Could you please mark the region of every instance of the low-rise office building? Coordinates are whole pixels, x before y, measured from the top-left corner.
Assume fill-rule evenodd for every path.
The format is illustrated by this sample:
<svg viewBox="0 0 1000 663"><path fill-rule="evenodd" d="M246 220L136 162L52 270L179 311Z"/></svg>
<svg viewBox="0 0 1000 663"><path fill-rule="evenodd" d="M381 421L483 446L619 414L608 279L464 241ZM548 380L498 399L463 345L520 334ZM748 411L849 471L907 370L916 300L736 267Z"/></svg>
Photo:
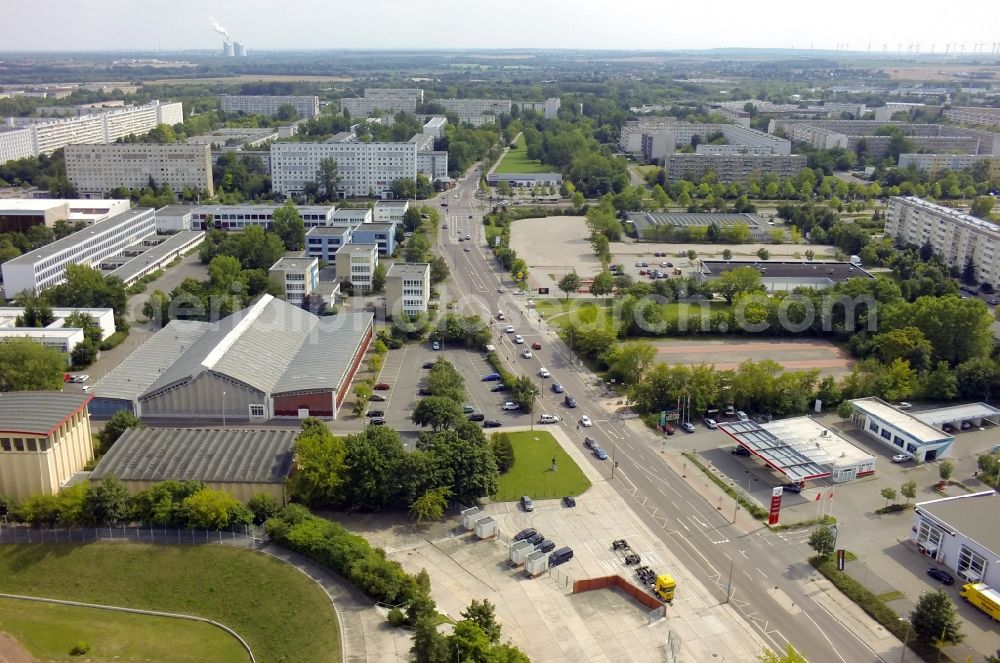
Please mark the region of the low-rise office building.
<svg viewBox="0 0 1000 663"><path fill-rule="evenodd" d="M273 224L273 214L282 206L275 204L248 204L244 205L209 205L193 207L191 211L191 228L199 230L203 229L242 230L255 225L267 229ZM335 205L304 205L295 207L307 228L330 225L333 221L336 210Z"/></svg>
<svg viewBox="0 0 1000 663"><path fill-rule="evenodd" d="M994 525L1000 504L1000 494L993 490L921 502L915 505L910 537L920 553L952 570L965 583L984 583L994 588L1000 586L1000 530Z"/></svg>
<svg viewBox="0 0 1000 663"><path fill-rule="evenodd" d="M35 250L3 263L2 268L5 291L8 299L24 291L38 292L42 289L63 282L67 265L74 264L98 266L106 259L119 254L128 247L142 242L155 234L155 211L151 208L137 208L117 215Z"/></svg>
<svg viewBox="0 0 1000 663"><path fill-rule="evenodd" d="M376 244L360 244L352 243L340 247L336 252L335 265L335 275L338 282L349 283L354 288L360 291L371 291L374 273L379 261L379 250Z"/></svg>
<svg viewBox="0 0 1000 663"><path fill-rule="evenodd" d="M369 207L363 208L338 208L335 212L331 221L328 225L341 226L355 226L361 224L374 222L374 214L373 209Z"/></svg>
<svg viewBox="0 0 1000 663"><path fill-rule="evenodd" d="M430 296L430 265L426 263L404 263L396 262L387 271L385 288L387 316L393 317L403 314L411 316L427 313Z"/></svg>
<svg viewBox="0 0 1000 663"><path fill-rule="evenodd" d="M392 222L386 223L373 223L356 226L353 230L351 242L355 244L376 244L380 257L387 257L392 255L396 248L396 235L399 224Z"/></svg>
<svg viewBox="0 0 1000 663"><path fill-rule="evenodd" d="M130 248L129 254L110 261L101 262L101 270L111 269L109 276L120 279L126 287L157 271L189 253L200 246L205 237L205 231L183 230L166 235L160 235L144 241L140 246ZM136 255L131 254L137 250L142 250Z"/></svg>
<svg viewBox="0 0 1000 663"><path fill-rule="evenodd" d="M385 198L392 197L392 184L402 178L415 180L417 171L417 151L415 142L404 142L276 143L271 145L272 181L273 190L287 196L300 195L308 182L315 181L321 162L326 159L333 159L338 165L339 180L337 195L341 197L362 197L369 196Z"/></svg>
<svg viewBox="0 0 1000 663"><path fill-rule="evenodd" d="M151 182L160 187L167 185L178 192L188 188L214 195L213 178L210 147L205 145L127 143L103 145L70 145L65 148L66 172L70 182L83 197L99 197L116 188L141 189L149 186Z"/></svg>
<svg viewBox="0 0 1000 663"><path fill-rule="evenodd" d="M269 116L273 116L284 106L289 105L293 107L298 115L303 118L311 118L319 115L319 100L317 96L252 95L220 95L220 107L222 111L229 113L257 114Z"/></svg>
<svg viewBox="0 0 1000 663"><path fill-rule="evenodd" d="M819 290L828 288L853 278L874 279L873 275L852 262L774 261L746 261L700 260L697 275L700 281L711 281L718 278L724 273L740 267L750 267L760 272L762 284L768 292L790 292L802 287Z"/></svg>
<svg viewBox="0 0 1000 663"><path fill-rule="evenodd" d="M301 305L303 300L315 290L319 281L318 259L314 257L282 257L269 269L269 276L283 287L285 301L297 305Z"/></svg>
<svg viewBox="0 0 1000 663"><path fill-rule="evenodd" d="M721 229L733 226L746 226L751 240L756 242L765 240L768 226L762 220L754 214L744 213L665 213L643 212L628 212L625 223L633 225L639 237L653 239L657 228L663 226L679 230L695 226L707 228L713 225Z"/></svg>
<svg viewBox="0 0 1000 663"><path fill-rule="evenodd" d="M487 182L489 186L497 186L501 182L505 182L513 187L525 187L532 188L536 186L549 186L560 187L562 183L562 175L556 172L548 173L498 173L492 172L487 175Z"/></svg>
<svg viewBox="0 0 1000 663"><path fill-rule="evenodd" d="M0 392L0 494L22 499L36 495L57 493L75 473L81 471L94 456L90 419L87 406L92 397L80 392L40 391Z"/></svg>
<svg viewBox="0 0 1000 663"><path fill-rule="evenodd" d="M282 505L287 503L285 483L293 467L293 455L298 429L270 429L262 430L240 429L162 428L129 428L119 439L98 464L90 476L90 482L98 484L110 477L116 477L133 496L161 481L201 481L210 489L227 492L244 504L257 494L268 494Z"/></svg>
<svg viewBox="0 0 1000 663"><path fill-rule="evenodd" d="M25 309L18 307L0 308L0 341L9 338L29 338L43 345L54 348L64 354L67 364L72 364L72 353L86 338L83 328L67 325L65 318L76 312L84 313L90 316L101 330L101 341L115 333L114 314L112 309L52 309L53 321L44 327L27 327L18 325L18 318L23 315Z"/></svg>
<svg viewBox="0 0 1000 663"><path fill-rule="evenodd" d="M336 266L337 251L343 246L351 243L353 234L353 225L315 227L308 230L306 234L306 255L322 260L331 266Z"/></svg>
<svg viewBox="0 0 1000 663"><path fill-rule="evenodd" d="M0 201L0 233L11 232L23 232L35 225L44 225L51 228L59 221L65 221L71 224L84 223L88 226L131 209L131 201L124 199L50 199L28 198L15 199L7 198Z"/></svg>
<svg viewBox="0 0 1000 663"><path fill-rule="evenodd" d="M409 201L403 200L380 201L375 202L373 210L373 222L378 223L391 223L402 224L405 214L409 208Z"/></svg>
<svg viewBox="0 0 1000 663"><path fill-rule="evenodd" d="M852 410L851 421L871 439L886 447L894 454L905 454L919 462L926 462L948 456L955 437L875 397L851 400Z"/></svg>

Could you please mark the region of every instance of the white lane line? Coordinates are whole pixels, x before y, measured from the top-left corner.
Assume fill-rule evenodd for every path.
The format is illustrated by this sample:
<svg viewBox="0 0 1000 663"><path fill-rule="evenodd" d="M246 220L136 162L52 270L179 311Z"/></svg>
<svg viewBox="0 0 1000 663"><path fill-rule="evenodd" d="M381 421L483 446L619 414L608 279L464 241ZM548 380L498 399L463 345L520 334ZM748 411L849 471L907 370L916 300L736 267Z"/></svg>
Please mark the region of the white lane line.
<svg viewBox="0 0 1000 663"><path fill-rule="evenodd" d="M662 495L665 497L666 497L666 493L662 490L663 489L657 488L657 491Z"/></svg>
<svg viewBox="0 0 1000 663"><path fill-rule="evenodd" d="M756 569L765 580L767 577L767 576L758 566Z"/></svg>

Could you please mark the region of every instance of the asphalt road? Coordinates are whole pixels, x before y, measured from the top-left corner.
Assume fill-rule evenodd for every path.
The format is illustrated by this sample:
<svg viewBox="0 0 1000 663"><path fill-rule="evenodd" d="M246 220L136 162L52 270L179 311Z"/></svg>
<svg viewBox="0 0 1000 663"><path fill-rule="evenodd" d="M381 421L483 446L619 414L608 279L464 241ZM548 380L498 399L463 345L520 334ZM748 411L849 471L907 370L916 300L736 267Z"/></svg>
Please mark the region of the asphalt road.
<svg viewBox="0 0 1000 663"><path fill-rule="evenodd" d="M492 318L500 308L529 344L538 340L542 346L530 360L520 357L509 335L494 323L495 344L513 369L533 376L543 388L537 412L556 413L564 418L558 423L582 443L585 433L594 436L618 464L589 457L612 480L612 484L683 561L686 567L712 588L721 602L729 595L734 607L780 652L789 641L810 660L850 663L883 660L862 640L810 596L816 592L808 580L816 575L806 561L810 553L802 535L779 535L753 524L745 531L742 519L733 525L733 503L714 505L665 465L659 454L661 441L637 424L606 416L596 403L606 395L590 374L575 363L563 342L526 306L525 298L511 295L512 283L489 253L481 223L485 203L474 198L479 173L473 173L451 191L435 200L449 228L438 234L438 249L450 263L449 296L459 301L459 310ZM579 401L579 408L569 411L549 387L554 379ZM586 413L594 420L593 428L577 430L578 415ZM537 376L542 365L553 373L550 381ZM684 441L680 432L670 440L676 446ZM457 241L469 233L471 241Z"/></svg>

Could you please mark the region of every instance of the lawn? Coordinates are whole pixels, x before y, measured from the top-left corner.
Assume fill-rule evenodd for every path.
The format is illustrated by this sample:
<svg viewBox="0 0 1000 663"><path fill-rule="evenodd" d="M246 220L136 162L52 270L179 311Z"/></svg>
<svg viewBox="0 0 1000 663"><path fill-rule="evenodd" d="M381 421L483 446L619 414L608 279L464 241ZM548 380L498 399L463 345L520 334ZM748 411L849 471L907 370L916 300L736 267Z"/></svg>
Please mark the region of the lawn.
<svg viewBox="0 0 1000 663"><path fill-rule="evenodd" d="M514 144L518 148L509 150L495 169L495 173L524 173L526 174L555 172L557 168L543 164L537 160L528 159L526 146L523 135L519 135Z"/></svg>
<svg viewBox="0 0 1000 663"><path fill-rule="evenodd" d="M157 546L119 543L0 545L0 592L182 613L213 619L230 627L247 640L259 662L335 662L340 660L339 632L333 610L325 593L311 580L297 570L265 555L221 545L187 546ZM137 660L166 660L150 657ZM95 646L95 638L86 638Z"/></svg>
<svg viewBox="0 0 1000 663"><path fill-rule="evenodd" d="M4 631L13 637L37 659L48 661L78 660L69 653L81 641L91 645L87 657L91 660L160 661L166 663L195 663L205 661L224 663L246 663L249 656L235 638L213 625L183 620L115 612L97 609L5 599L0 599L0 622Z"/></svg>
<svg viewBox="0 0 1000 663"><path fill-rule="evenodd" d="M591 483L576 464L547 431L537 430L508 433L514 449L515 463L509 472L500 476L497 494L492 497L496 501L515 501L525 494L537 499L580 495L590 487ZM552 458L556 459L556 472L550 471Z"/></svg>

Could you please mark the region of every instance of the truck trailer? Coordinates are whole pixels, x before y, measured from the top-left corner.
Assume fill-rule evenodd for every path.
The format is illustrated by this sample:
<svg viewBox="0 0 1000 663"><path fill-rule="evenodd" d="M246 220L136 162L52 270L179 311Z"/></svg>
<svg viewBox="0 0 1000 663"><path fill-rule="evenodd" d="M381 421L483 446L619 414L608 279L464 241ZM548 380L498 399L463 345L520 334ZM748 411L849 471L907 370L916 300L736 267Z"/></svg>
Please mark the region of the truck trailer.
<svg viewBox="0 0 1000 663"><path fill-rule="evenodd" d="M982 611L994 620L1000 621L1000 592L983 583L968 583L963 585L960 594L962 598Z"/></svg>

